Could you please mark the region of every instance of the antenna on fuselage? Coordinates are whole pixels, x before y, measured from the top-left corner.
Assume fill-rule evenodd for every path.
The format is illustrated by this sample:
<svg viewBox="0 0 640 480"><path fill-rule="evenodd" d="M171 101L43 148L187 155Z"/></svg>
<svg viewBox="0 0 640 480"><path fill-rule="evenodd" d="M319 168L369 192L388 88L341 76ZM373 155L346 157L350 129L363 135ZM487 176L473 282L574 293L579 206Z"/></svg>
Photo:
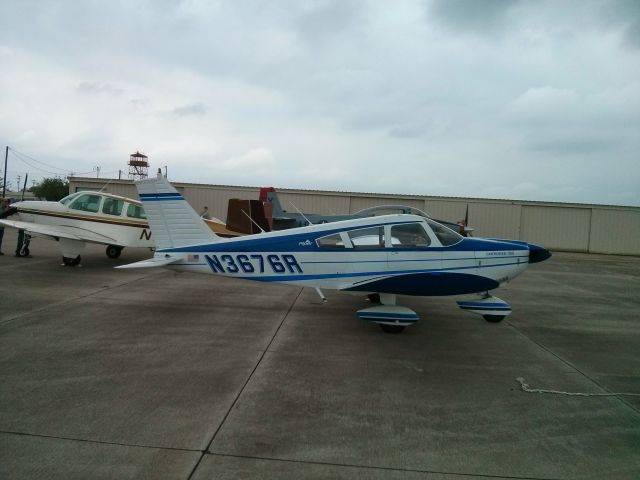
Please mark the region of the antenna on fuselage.
<svg viewBox="0 0 640 480"><path fill-rule="evenodd" d="M256 222L252 219L250 215L248 215L245 211L241 209L241 211L252 223L260 229L261 233L266 233L264 229Z"/></svg>
<svg viewBox="0 0 640 480"><path fill-rule="evenodd" d="M289 201L289 202L298 213L306 220L309 225L310 225L314 224L297 208L293 202Z"/></svg>
<svg viewBox="0 0 640 480"><path fill-rule="evenodd" d="M99 193L103 192L103 191L109 184L112 180L113 179L109 179L104 185L98 192Z"/></svg>

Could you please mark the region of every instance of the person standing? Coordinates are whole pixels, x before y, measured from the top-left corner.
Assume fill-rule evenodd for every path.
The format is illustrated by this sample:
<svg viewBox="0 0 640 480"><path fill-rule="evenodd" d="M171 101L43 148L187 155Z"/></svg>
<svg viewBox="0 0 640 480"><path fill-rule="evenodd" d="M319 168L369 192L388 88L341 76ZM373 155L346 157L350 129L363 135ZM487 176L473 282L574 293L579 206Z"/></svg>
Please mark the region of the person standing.
<svg viewBox="0 0 640 480"><path fill-rule="evenodd" d="M207 220L211 219L211 217L209 213L208 206L204 206L204 208L202 212L200 213L200 217Z"/></svg>

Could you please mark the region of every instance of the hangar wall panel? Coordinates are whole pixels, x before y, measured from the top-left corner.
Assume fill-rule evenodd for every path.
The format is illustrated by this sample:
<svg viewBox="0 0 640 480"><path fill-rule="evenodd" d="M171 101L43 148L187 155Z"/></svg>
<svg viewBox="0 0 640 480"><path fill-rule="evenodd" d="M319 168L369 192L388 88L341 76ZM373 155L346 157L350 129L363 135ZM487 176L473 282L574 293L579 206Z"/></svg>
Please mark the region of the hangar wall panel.
<svg viewBox="0 0 640 480"><path fill-rule="evenodd" d="M214 217L226 221L228 203L231 198L243 199L257 199L259 195L259 189L249 189L217 188L208 188L205 186L195 186L187 184L183 192L181 192L193 208L199 213L203 210L204 206L208 206L210 214Z"/></svg>
<svg viewBox="0 0 640 480"><path fill-rule="evenodd" d="M613 253L635 255L640 255L640 211L625 211L601 209L594 209L591 222L590 252L597 253Z"/></svg>
<svg viewBox="0 0 640 480"><path fill-rule="evenodd" d="M292 207L292 202L301 212L308 213L335 214L344 214L349 213L349 197L345 195L324 195L317 193L298 193L278 191L278 196L283 209L287 211L296 212L296 208ZM257 195L252 198L258 198Z"/></svg>
<svg viewBox="0 0 640 480"><path fill-rule="evenodd" d="M434 218L445 220L452 222L456 222L464 218L467 202L443 200L439 200L425 199L421 210L425 211L428 215Z"/></svg>
<svg viewBox="0 0 640 480"><path fill-rule="evenodd" d="M526 205L522 207L521 232L521 238L533 243L537 243L551 249L557 249L588 252L591 208L578 208L534 206Z"/></svg>
<svg viewBox="0 0 640 480"><path fill-rule="evenodd" d="M522 205L477 202L469 204L469 220L470 226L474 228L473 235L480 237L511 239L515 240L520 239L520 222Z"/></svg>
<svg viewBox="0 0 640 480"><path fill-rule="evenodd" d="M108 184L104 191L117 195L129 198L138 199L137 190L133 184Z"/></svg>

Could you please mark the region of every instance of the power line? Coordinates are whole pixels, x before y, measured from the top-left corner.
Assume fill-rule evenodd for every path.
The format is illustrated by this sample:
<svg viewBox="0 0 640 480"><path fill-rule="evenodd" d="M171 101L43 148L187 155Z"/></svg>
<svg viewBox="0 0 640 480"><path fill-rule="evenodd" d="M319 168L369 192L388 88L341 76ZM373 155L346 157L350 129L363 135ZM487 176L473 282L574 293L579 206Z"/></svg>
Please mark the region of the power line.
<svg viewBox="0 0 640 480"><path fill-rule="evenodd" d="M56 176L63 175L59 172L54 172L47 170L44 169L34 165L28 161L16 155L16 158L25 164L34 169L40 171L53 175L58 175Z"/></svg>
<svg viewBox="0 0 640 480"><path fill-rule="evenodd" d="M19 158L24 161L21 157L25 157L34 162L41 164L50 168L52 168L64 171L70 173L70 170L64 169L47 163L43 162L23 153L16 150L9 146L9 150L13 152Z"/></svg>

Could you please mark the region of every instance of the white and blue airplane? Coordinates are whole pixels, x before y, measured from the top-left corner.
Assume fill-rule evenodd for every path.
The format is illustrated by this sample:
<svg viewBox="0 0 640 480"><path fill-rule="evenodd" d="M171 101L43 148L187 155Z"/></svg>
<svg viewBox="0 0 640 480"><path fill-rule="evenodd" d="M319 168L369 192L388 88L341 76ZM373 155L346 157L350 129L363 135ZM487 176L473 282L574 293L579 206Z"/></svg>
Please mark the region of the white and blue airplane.
<svg viewBox="0 0 640 480"><path fill-rule="evenodd" d="M359 310L357 314L361 318L380 325L385 332L397 333L420 320L417 313L406 307L396 305L397 295L431 296L478 294L475 298L456 301L460 308L481 315L489 322L499 322L512 312L508 303L488 293L522 273L529 264L546 260L551 254L545 248L520 241L466 238L428 218L410 214L397 214L354 219L234 238L221 238L213 232L159 171L158 177L135 182L157 247L153 258L115 268L165 267L176 270L218 275L254 281L282 283L315 288L322 299L326 301L321 289L366 293L377 305Z"/></svg>

